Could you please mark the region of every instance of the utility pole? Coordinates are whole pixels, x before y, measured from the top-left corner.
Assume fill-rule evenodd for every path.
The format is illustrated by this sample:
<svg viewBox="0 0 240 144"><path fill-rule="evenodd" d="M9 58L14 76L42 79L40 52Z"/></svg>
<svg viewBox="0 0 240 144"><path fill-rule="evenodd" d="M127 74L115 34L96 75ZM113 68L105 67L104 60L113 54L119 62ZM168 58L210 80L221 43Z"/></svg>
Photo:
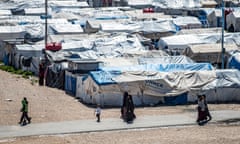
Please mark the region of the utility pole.
<svg viewBox="0 0 240 144"><path fill-rule="evenodd" d="M48 36L48 20L47 22L48 18L48 0L45 0L45 49L46 49L48 41L47 42Z"/></svg>
<svg viewBox="0 0 240 144"><path fill-rule="evenodd" d="M224 0L222 0L222 31L221 46L222 49L220 50L222 51L221 53L222 63L221 61L222 65L221 63L221 68L224 69L224 65L225 61L224 58L225 60L224 56L225 52L224 43L224 36L225 22L225 7Z"/></svg>

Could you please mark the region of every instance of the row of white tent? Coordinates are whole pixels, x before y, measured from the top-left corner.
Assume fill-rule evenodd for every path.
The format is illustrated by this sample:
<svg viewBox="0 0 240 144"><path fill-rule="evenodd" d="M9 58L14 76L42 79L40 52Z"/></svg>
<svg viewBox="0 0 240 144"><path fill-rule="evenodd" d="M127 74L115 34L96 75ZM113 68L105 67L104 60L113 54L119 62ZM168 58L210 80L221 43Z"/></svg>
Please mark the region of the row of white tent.
<svg viewBox="0 0 240 144"><path fill-rule="evenodd" d="M206 94L208 102L236 102L240 100L239 91L240 93L240 72L237 70L209 70L189 71L190 70L173 72L139 71L127 71L121 72L111 71L113 72L105 71L100 71L92 72L86 76L74 75L71 73L66 72L65 79L65 89L68 93L70 91L75 96L84 102L90 104L100 104L103 106L121 106L122 104L123 93L127 92L132 95L135 105L155 105L159 104L174 105L191 103L196 101L199 94Z"/></svg>

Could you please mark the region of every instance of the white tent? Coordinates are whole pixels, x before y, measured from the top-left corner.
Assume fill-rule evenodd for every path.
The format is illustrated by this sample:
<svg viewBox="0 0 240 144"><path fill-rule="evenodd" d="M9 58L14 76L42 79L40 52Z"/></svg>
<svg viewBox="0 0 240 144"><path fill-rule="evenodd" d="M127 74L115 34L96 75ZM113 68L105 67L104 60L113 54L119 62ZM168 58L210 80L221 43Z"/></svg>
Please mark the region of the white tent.
<svg viewBox="0 0 240 144"><path fill-rule="evenodd" d="M211 33L207 34L191 34L181 35L177 35L161 38L158 43L160 48L174 54L174 55L178 55L182 53L184 50L185 49L189 47L189 45L209 44L220 43L221 41L221 34L219 33ZM234 44L239 45L240 43L239 39L240 35L240 33L225 33L224 38L225 36L224 40L225 44Z"/></svg>
<svg viewBox="0 0 240 144"><path fill-rule="evenodd" d="M9 10L2 10L1 8L0 12L0 16L8 16L12 15L11 11Z"/></svg>
<svg viewBox="0 0 240 144"><path fill-rule="evenodd" d="M59 0L61 1L57 0L51 0L47 2L49 3L49 5L56 8L82 8L89 7L88 3L85 1L81 1L73 0L75 1L71 0L70 1L68 0Z"/></svg>
<svg viewBox="0 0 240 144"><path fill-rule="evenodd" d="M211 27L221 27L222 23L221 24L222 14L221 9L214 9L207 17L208 23L210 28Z"/></svg>
<svg viewBox="0 0 240 144"><path fill-rule="evenodd" d="M126 91L133 96L133 100L136 105L149 105L163 103L167 104L167 99L171 97L180 96L185 93L187 93L187 98L185 102L196 102L198 94L204 94L207 96L207 100L211 102L233 102L240 101L240 95L239 97L240 88L240 72L237 70L232 70L228 69L230 70L196 71L170 72L165 73L161 72L140 71L119 73L115 72L110 73L108 72L94 72L87 76L77 78L77 97L81 98L85 103L96 104L100 104L104 106L108 105L115 106L121 106L122 102L122 94Z"/></svg>
<svg viewBox="0 0 240 144"><path fill-rule="evenodd" d="M29 45L26 44L22 45L16 45L14 51L13 55L14 55L15 60L14 67L18 69L26 70L36 73L34 74L38 74L38 68L40 61L40 59L44 57L42 50L44 49L44 45Z"/></svg>
<svg viewBox="0 0 240 144"><path fill-rule="evenodd" d="M23 39L26 32L23 26L0 26L0 40L16 39Z"/></svg>
<svg viewBox="0 0 240 144"><path fill-rule="evenodd" d="M152 5L152 0L128 0L128 6L136 8L142 8L151 7Z"/></svg>
<svg viewBox="0 0 240 144"><path fill-rule="evenodd" d="M177 35L190 34L199 34L214 33L221 33L222 29L220 28L200 28L198 29L183 29L178 32L177 31Z"/></svg>
<svg viewBox="0 0 240 144"><path fill-rule="evenodd" d="M211 102L236 102L240 101L240 97L239 95L240 89L240 85L239 81L240 77L240 73L238 70L232 69L228 69L226 70L216 70L216 79L203 87L202 90L206 95L208 101Z"/></svg>
<svg viewBox="0 0 240 144"><path fill-rule="evenodd" d="M240 24L239 26L240 22L240 11L235 11L233 12L232 12L226 16L226 27L228 31L235 32L240 32Z"/></svg>
<svg viewBox="0 0 240 144"><path fill-rule="evenodd" d="M45 8L25 8L24 11L24 15L35 16L40 16L44 14L45 14Z"/></svg>
<svg viewBox="0 0 240 144"><path fill-rule="evenodd" d="M152 5L156 7L165 8L198 8L202 6L200 2L202 0L152 0L153 4Z"/></svg>
<svg viewBox="0 0 240 144"><path fill-rule="evenodd" d="M181 17L183 16L180 16L175 18L174 17L173 22L174 24L180 27L180 29L189 29L200 28L202 27L202 23L200 21L197 17L187 16Z"/></svg>
<svg viewBox="0 0 240 144"><path fill-rule="evenodd" d="M153 104L164 103L165 97L174 96L178 96L183 94L193 89L199 89L203 86L215 79L215 72L210 71L186 72L169 72L165 73L159 72L136 71L134 72L125 72L121 74L120 73L96 72L91 73L91 75L81 80L82 85L77 88L78 89L80 88L82 92L77 94L77 96L83 99L86 103L107 105L116 106L121 106L123 93L126 91L133 96L133 100L136 105L149 105Z"/></svg>
<svg viewBox="0 0 240 144"><path fill-rule="evenodd" d="M199 45L191 45L183 51L183 54L189 57L195 61L198 62L211 62L213 64L220 64L222 59L221 58L222 49L221 48L221 44L201 44ZM239 50L239 47L236 45L235 44L231 45L227 44L229 45L224 45L225 51L225 58L228 59L230 57L229 52L236 50Z"/></svg>
<svg viewBox="0 0 240 144"><path fill-rule="evenodd" d="M81 26L80 25L68 24L50 24L50 26L53 30L55 34L79 34L83 33L83 30Z"/></svg>
<svg viewBox="0 0 240 144"><path fill-rule="evenodd" d="M125 13L134 21L140 21L147 20L151 20L166 19L164 20L170 19L173 17L169 15L164 15L166 14L158 12L156 13L143 13L143 10L135 9L131 10L127 10Z"/></svg>

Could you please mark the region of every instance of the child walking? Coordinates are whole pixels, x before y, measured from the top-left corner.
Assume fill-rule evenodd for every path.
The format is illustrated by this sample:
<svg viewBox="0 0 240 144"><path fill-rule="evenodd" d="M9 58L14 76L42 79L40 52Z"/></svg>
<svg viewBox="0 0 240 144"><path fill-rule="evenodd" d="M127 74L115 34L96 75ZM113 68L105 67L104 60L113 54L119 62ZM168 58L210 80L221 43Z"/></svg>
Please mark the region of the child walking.
<svg viewBox="0 0 240 144"><path fill-rule="evenodd" d="M101 109L99 104L98 104L96 109L95 110L95 114L97 118L97 122L100 122Z"/></svg>

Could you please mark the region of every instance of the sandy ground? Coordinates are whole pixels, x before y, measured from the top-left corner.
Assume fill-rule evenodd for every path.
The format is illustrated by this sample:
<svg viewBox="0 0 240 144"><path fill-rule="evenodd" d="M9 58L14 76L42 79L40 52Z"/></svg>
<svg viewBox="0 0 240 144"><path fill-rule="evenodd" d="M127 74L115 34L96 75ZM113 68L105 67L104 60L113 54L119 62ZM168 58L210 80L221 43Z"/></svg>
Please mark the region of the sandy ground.
<svg viewBox="0 0 240 144"><path fill-rule="evenodd" d="M0 70L0 125L15 125L18 123L20 116L21 100L23 97L27 97L30 104L30 111L29 113L32 118L32 123L37 123L52 122L85 119L95 119L93 114L94 108L86 106L73 97L66 94L64 91L43 86L38 86L38 83L32 84L31 80L22 78L20 76L11 74ZM174 128L139 130L109 132L91 133L72 135L29 137L13 139L0 140L0 143L12 143L17 144L34 143L38 144L45 143L57 144L58 143L68 143L72 144L83 143L103 143L107 144L114 143L119 143L123 144L132 143L130 144L149 143L153 144L156 143L213 143L240 143L240 137L239 133L240 127L239 125L234 126L222 125L206 125L208 126L201 127L197 126L181 128ZM147 107L136 108L135 112L137 116L152 115L159 115L181 113L189 111L195 111L196 104L192 105L178 106L169 106ZM240 104L209 104L209 110L240 110ZM113 118L120 117L120 108L107 108L103 109L102 118Z"/></svg>

